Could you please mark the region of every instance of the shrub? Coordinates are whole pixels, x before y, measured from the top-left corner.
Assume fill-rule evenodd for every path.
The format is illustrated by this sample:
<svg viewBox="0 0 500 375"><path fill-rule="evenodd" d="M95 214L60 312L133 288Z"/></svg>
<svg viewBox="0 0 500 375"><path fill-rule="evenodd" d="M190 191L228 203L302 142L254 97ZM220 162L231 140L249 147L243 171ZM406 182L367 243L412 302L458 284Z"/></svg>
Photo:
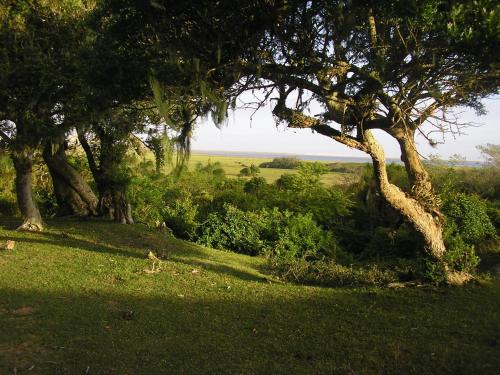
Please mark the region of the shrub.
<svg viewBox="0 0 500 375"><path fill-rule="evenodd" d="M371 237L365 246L362 255L368 258L379 258L394 257L403 258L418 257L423 254L424 244L422 238L411 228L406 224L402 224L398 228L376 227Z"/></svg>
<svg viewBox="0 0 500 375"><path fill-rule="evenodd" d="M259 213L265 226L264 225L262 236L268 243L268 255L285 259L302 258L335 257L337 245L333 238L331 233L324 230L313 220L312 214L293 214L288 211L281 212L276 208L269 210L263 210Z"/></svg>
<svg viewBox="0 0 500 375"><path fill-rule="evenodd" d="M452 270L462 272L469 274L475 274L480 259L476 256L473 245L466 244L460 236L448 236L445 242L447 249L443 260ZM437 262L433 259L428 258L426 261L426 268L425 277L429 280L438 284L446 282L445 270L442 263Z"/></svg>
<svg viewBox="0 0 500 375"><path fill-rule="evenodd" d="M258 167L253 164L251 164L250 167L245 167L240 170L239 176L242 177L250 177L248 176L254 177L258 174L260 173L260 168Z"/></svg>
<svg viewBox="0 0 500 375"><path fill-rule="evenodd" d="M171 229L175 236L185 239L194 239L196 231L199 225L197 221L198 207L192 200L190 196L185 196L166 206L162 211L163 220L170 229Z"/></svg>
<svg viewBox="0 0 500 375"><path fill-rule="evenodd" d="M253 178L247 181L244 186L244 190L245 192L250 194L254 194L262 192L267 187L267 183L264 177L253 177Z"/></svg>
<svg viewBox="0 0 500 375"><path fill-rule="evenodd" d="M201 175L207 175L215 178L218 179L224 178L225 174L225 172L220 162L217 162L213 163L209 160L205 166L201 163L197 163L195 170L196 174Z"/></svg>
<svg viewBox="0 0 500 375"><path fill-rule="evenodd" d="M475 254L474 247L475 246L467 244L460 236L449 236L445 241L447 249L444 258L445 262L454 270L464 272L471 274L475 273L480 260Z"/></svg>
<svg viewBox="0 0 500 375"><path fill-rule="evenodd" d="M6 153L0 153L0 176L3 176L0 179L0 214L11 216L17 214L17 204L14 185L15 173L11 160Z"/></svg>
<svg viewBox="0 0 500 375"><path fill-rule="evenodd" d="M486 202L476 195L470 195L462 193L448 193L445 197L442 209L447 218L445 231L446 230L449 236L459 236L468 244L477 244L483 240L493 236L495 233L495 229L488 215Z"/></svg>
<svg viewBox="0 0 500 375"><path fill-rule="evenodd" d="M288 211L283 212L275 208L270 210L264 209L256 212L244 211L225 203L222 212L209 214L207 220L202 224L197 241L204 245L221 249L226 249L250 255L265 254L286 259L303 258L334 257L337 246L331 234L320 227L315 223L311 215L294 214Z"/></svg>
<svg viewBox="0 0 500 375"><path fill-rule="evenodd" d="M129 200L133 208L133 215L136 222L141 222L151 226L158 221L163 221L163 209L165 205L164 196L167 183L167 179L160 175L146 174L142 176L136 176L132 178L128 191Z"/></svg>
<svg viewBox="0 0 500 375"><path fill-rule="evenodd" d="M446 253L444 254L443 261L451 270L469 274L475 274L480 260L475 251L474 246L466 241L449 226L445 228L444 236L445 236ZM424 276L431 281L438 284L446 282L445 270L442 263L438 262L435 259L425 258L425 272Z"/></svg>
<svg viewBox="0 0 500 375"><path fill-rule="evenodd" d="M264 249L264 243L259 236L263 228L263 224L258 214L250 212L244 212L228 204L224 204L224 213L211 213L203 224L197 242L206 246L221 249L229 249L241 253L252 255L257 255Z"/></svg>

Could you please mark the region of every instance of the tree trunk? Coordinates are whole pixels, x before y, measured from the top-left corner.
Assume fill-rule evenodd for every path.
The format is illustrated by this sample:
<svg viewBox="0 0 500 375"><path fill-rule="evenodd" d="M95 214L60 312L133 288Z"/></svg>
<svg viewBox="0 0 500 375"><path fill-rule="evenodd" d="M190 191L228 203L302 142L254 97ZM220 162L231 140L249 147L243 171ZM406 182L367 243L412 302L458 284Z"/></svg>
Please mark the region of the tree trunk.
<svg viewBox="0 0 500 375"><path fill-rule="evenodd" d="M370 131L365 131L365 141L373 163L377 185L382 195L390 205L398 211L414 227L416 231L422 235L427 249L432 256L440 263L446 250L443 238L443 230L442 221L440 217L432 212L428 212L423 204L421 204L418 200L402 191L399 187L390 183L387 174L384 151L372 135Z"/></svg>
<svg viewBox="0 0 500 375"><path fill-rule="evenodd" d="M98 201L94 193L79 173L71 166L67 160L64 148L64 143L56 144L47 143L43 153L44 159L47 165L53 181L54 191L60 210L59 215L69 215L84 216L97 215L97 207Z"/></svg>
<svg viewBox="0 0 500 375"><path fill-rule="evenodd" d="M83 133L79 132L79 139L86 154L92 174L93 174L99 193L98 214L123 224L133 224L131 205L127 201L125 192L126 186L122 181L115 181L116 176L119 171L119 165L124 154L122 150L117 150L114 139L103 131L98 132L100 143L99 165L98 166L91 147Z"/></svg>
<svg viewBox="0 0 500 375"><path fill-rule="evenodd" d="M127 202L126 198L122 192L117 192L113 195L114 213L114 219L118 222L124 224L133 224L133 220L131 212L131 205Z"/></svg>
<svg viewBox="0 0 500 375"><path fill-rule="evenodd" d="M429 253L443 268L447 282L453 285L461 285L470 280L472 276L464 272L451 269L444 259L446 251L443 235L443 218L437 206L432 202L426 202L422 196L414 197L404 193L401 189L389 182L386 169L384 152L370 132L365 131L365 144L372 159L377 183L382 195L392 207L396 209L414 228L423 237L426 248ZM413 186L419 188L427 185L429 197L435 197L430 180L419 158L417 163L414 157L418 156L412 140L403 140L402 157L410 173L410 180L415 182Z"/></svg>
<svg viewBox="0 0 500 375"><path fill-rule="evenodd" d="M400 145L401 153L401 159L404 164L411 185L413 190L417 189L420 191L426 191L431 194L434 194L432 184L430 180L429 175L425 168L417 151L414 139L414 131L409 129L404 130L397 130L392 133Z"/></svg>
<svg viewBox="0 0 500 375"><path fill-rule="evenodd" d="M32 182L33 154L31 150L23 149L20 151L14 151L11 155L16 173L15 183L17 199L22 218L22 223L18 228L18 230L36 231L42 231L44 225L37 205L33 197Z"/></svg>
<svg viewBox="0 0 500 375"><path fill-rule="evenodd" d="M105 180L101 180L101 186L99 204L99 212L101 216L106 217L117 222L124 224L133 224L132 211L131 206L128 202L124 193L121 189L109 188Z"/></svg>

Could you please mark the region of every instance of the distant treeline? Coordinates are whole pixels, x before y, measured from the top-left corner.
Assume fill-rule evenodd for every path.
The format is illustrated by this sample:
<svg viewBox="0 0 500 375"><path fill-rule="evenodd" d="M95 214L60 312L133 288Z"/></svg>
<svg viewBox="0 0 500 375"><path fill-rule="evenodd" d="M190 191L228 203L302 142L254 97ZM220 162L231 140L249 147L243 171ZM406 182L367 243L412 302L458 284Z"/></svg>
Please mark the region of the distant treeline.
<svg viewBox="0 0 500 375"><path fill-rule="evenodd" d="M272 161L268 162L264 162L259 165L260 168L290 169L298 169L303 161L295 157L275 157ZM352 163L322 163L330 172L345 173L353 173L357 169L364 168L363 166L364 164L355 165L351 165Z"/></svg>

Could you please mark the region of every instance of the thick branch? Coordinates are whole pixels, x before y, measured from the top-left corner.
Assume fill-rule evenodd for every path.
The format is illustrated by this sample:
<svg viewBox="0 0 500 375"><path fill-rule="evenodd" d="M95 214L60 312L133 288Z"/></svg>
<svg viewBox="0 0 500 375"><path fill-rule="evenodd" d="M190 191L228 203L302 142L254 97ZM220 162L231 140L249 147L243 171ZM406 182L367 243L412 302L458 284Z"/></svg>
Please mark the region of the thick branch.
<svg viewBox="0 0 500 375"><path fill-rule="evenodd" d="M302 112L288 108L284 104L284 98L280 98L273 110L273 114L280 119L287 122L288 127L293 128L309 128L319 133L335 140L352 148L367 152L365 147L362 142L351 136L345 134L323 123L319 120L313 117L305 115Z"/></svg>

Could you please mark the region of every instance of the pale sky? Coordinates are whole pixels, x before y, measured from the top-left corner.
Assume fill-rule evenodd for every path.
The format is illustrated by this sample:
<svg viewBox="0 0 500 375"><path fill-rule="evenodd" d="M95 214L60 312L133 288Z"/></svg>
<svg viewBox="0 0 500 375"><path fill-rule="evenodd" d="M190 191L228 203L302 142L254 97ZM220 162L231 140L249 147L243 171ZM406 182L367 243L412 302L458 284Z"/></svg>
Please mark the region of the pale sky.
<svg viewBox="0 0 500 375"><path fill-rule="evenodd" d="M263 108L254 114L251 121L252 110L239 109L229 114L228 122L219 129L210 121L206 120L197 126L192 142L192 150L196 152L209 150L224 151L242 151L295 154L341 156L367 156L364 153L351 149L324 136L312 133L310 129L287 129L283 126L276 127L270 108ZM488 143L500 144L500 98L484 101L488 114L478 117L471 109L460 115L460 122L471 122L483 124L479 127L470 127L464 130L468 134L454 137L450 134L445 134L445 143L432 148L423 137L417 137L419 152L424 156L431 154L438 154L444 159L448 159L451 155L458 154L465 156L468 161L482 160L476 146ZM375 132L377 137L385 147L387 158L399 158L399 150L395 140L381 132ZM435 139L440 140L436 134Z"/></svg>

